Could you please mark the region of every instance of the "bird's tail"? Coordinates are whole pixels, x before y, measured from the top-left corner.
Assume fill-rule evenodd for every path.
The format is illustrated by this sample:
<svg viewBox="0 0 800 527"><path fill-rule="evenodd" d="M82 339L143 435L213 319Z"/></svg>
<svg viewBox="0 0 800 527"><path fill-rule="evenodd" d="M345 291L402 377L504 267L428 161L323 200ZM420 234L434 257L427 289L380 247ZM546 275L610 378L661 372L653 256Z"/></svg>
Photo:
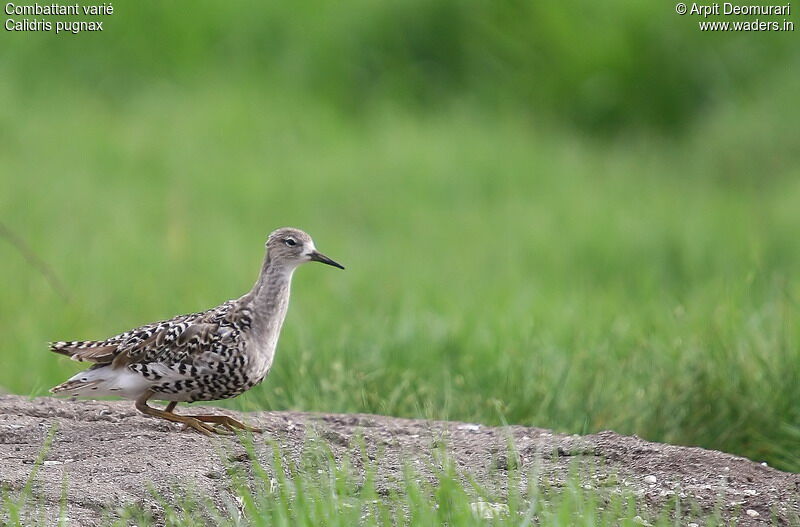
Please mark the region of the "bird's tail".
<svg viewBox="0 0 800 527"><path fill-rule="evenodd" d="M136 399L148 390L154 382L127 368L115 368L108 364L94 364L88 369L77 373L66 381L52 388L50 393L77 396L89 396L93 397L116 396L132 399Z"/></svg>
<svg viewBox="0 0 800 527"><path fill-rule="evenodd" d="M77 373L64 382L50 389L51 393L77 396L80 395L86 395L96 391L101 384L105 381L106 377L104 373L105 365L95 365L88 369Z"/></svg>
<svg viewBox="0 0 800 527"><path fill-rule="evenodd" d="M77 380L68 380L50 389L50 393L57 394L62 393L62 394L78 396L96 387L99 383L99 381L84 381L79 379Z"/></svg>
<svg viewBox="0 0 800 527"><path fill-rule="evenodd" d="M56 353L68 356L72 359L78 361L87 361L104 363L112 361L118 348L117 344L111 344L107 341L59 341L50 343L50 350Z"/></svg>

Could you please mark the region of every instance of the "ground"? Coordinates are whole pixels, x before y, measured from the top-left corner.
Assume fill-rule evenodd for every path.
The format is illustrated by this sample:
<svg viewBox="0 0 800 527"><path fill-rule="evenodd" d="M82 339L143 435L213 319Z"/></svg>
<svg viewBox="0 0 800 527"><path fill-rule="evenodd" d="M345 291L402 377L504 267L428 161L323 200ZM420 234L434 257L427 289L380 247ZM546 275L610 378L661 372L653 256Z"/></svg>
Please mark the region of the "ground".
<svg viewBox="0 0 800 527"><path fill-rule="evenodd" d="M544 429L514 426L495 428L474 424L400 419L371 415L349 415L266 412L240 414L223 412L266 429L266 437L275 439L287 460L298 459L311 435L325 442L337 461L356 451L362 436L367 458L379 466L379 491L402 479L403 465L410 463L424 473L430 465L432 447L445 444L460 473L470 474L486 488L497 488L504 472L515 469L558 486L577 465L585 468L586 485L629 492L652 508L676 498L707 513L718 507L724 519L737 518L740 525L768 524L772 518L781 525L796 521L800 512L800 474L786 473L749 460L716 451L654 443L609 432L583 436L558 434ZM129 402L59 400L54 398L28 398L0 395L0 474L4 486L13 492L26 486L51 429L56 426L54 438L32 486L33 497L46 505L48 520L67 515L70 525L98 525L105 513L127 503L150 510L157 517L161 512L152 490L169 501L188 486L220 504L231 501L226 465L252 463L238 437L205 437L194 432L182 432L177 425L139 415ZM257 456L270 460L272 451L263 440L256 442ZM60 514L65 477L68 484L66 509ZM194 407L191 412L223 413L221 409ZM353 456L354 471L361 469L361 457ZM513 440L517 454L508 454L509 439Z"/></svg>

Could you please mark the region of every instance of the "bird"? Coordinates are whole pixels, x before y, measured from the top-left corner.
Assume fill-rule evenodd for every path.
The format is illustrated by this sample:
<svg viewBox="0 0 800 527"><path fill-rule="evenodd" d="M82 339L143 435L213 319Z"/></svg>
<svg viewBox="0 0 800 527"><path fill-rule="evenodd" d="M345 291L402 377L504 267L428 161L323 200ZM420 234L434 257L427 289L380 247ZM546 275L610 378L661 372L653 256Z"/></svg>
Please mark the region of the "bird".
<svg viewBox="0 0 800 527"><path fill-rule="evenodd" d="M103 340L50 342L50 350L75 360L95 363L50 390L54 394L78 396L116 396L135 401L135 408L145 415L183 424L185 429L193 429L205 435L233 433L237 429L255 432L263 432L224 415L181 415L172 411L179 402L211 401L236 397L263 381L272 365L280 333L288 308L292 275L299 265L313 261L344 269L341 265L318 251L311 237L300 229L285 227L273 231L267 238L265 255L259 276L251 290L242 296L202 312L180 315L167 320L147 324ZM151 399L169 402L163 410L147 405Z"/></svg>

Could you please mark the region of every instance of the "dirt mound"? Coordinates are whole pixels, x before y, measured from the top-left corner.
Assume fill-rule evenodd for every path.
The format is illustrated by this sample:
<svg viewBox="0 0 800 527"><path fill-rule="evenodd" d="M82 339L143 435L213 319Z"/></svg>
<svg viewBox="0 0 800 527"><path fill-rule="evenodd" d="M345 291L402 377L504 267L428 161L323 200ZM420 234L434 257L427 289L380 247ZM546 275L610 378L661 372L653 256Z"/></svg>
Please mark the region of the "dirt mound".
<svg viewBox="0 0 800 527"><path fill-rule="evenodd" d="M606 432L585 436L560 435L543 429L519 427L492 428L474 424L399 419L369 415L333 415L280 412L239 414L237 418L261 427L278 442L287 458L299 459L310 432L325 441L337 459L354 450L353 437L362 436L367 452L381 452L375 458L384 485L402 479L403 464L419 458L421 468L429 463L432 446L445 444L459 470L472 475L479 483L496 484L498 475L512 466L554 483L565 480L575 463L593 463L593 479L605 479L639 497L641 502L654 507L674 498L709 512L718 507L724 519L738 518L739 525L788 524L800 515L800 474L785 473L748 460L715 451L659 444ZM169 500L186 485L222 503L232 490L224 475L226 463L251 463L236 437L207 437L191 432L179 432L176 425L138 415L129 402L89 402L2 395L0 399L0 475L4 487L17 491L26 485L52 426L57 425L53 442L31 488L35 498L45 504L48 524L61 514L69 517L69 525L97 525L105 512L125 504L136 504L159 515L159 507L148 486ZM193 408L191 413L225 413L215 408ZM508 456L509 437L513 440L518 455ZM260 442L265 460L271 456L271 449ZM68 482L65 506L61 504L65 478Z"/></svg>

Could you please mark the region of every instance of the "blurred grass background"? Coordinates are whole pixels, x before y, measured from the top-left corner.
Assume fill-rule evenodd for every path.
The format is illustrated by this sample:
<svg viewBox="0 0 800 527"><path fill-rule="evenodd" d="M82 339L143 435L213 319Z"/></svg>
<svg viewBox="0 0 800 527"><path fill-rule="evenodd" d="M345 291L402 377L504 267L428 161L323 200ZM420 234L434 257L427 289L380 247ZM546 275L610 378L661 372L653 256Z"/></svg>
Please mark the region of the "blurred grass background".
<svg viewBox="0 0 800 527"><path fill-rule="evenodd" d="M651 439L720 449L800 472L800 342L798 265L800 210L800 49L792 33L699 33L694 18L676 16L672 6L626 3L416 0L401 3L159 2L116 3L103 32L71 35L2 32L0 53L0 220L53 268L72 295L65 303L12 245L0 239L1 387L14 393L41 394L79 368L45 351L48 340L100 338L153 320L209 307L247 291L257 276L267 232L285 224L307 229L322 250L348 267L345 272L309 265L296 275L293 300L272 373L262 385L227 406L249 409L361 412L538 426L579 433L610 429Z"/></svg>

